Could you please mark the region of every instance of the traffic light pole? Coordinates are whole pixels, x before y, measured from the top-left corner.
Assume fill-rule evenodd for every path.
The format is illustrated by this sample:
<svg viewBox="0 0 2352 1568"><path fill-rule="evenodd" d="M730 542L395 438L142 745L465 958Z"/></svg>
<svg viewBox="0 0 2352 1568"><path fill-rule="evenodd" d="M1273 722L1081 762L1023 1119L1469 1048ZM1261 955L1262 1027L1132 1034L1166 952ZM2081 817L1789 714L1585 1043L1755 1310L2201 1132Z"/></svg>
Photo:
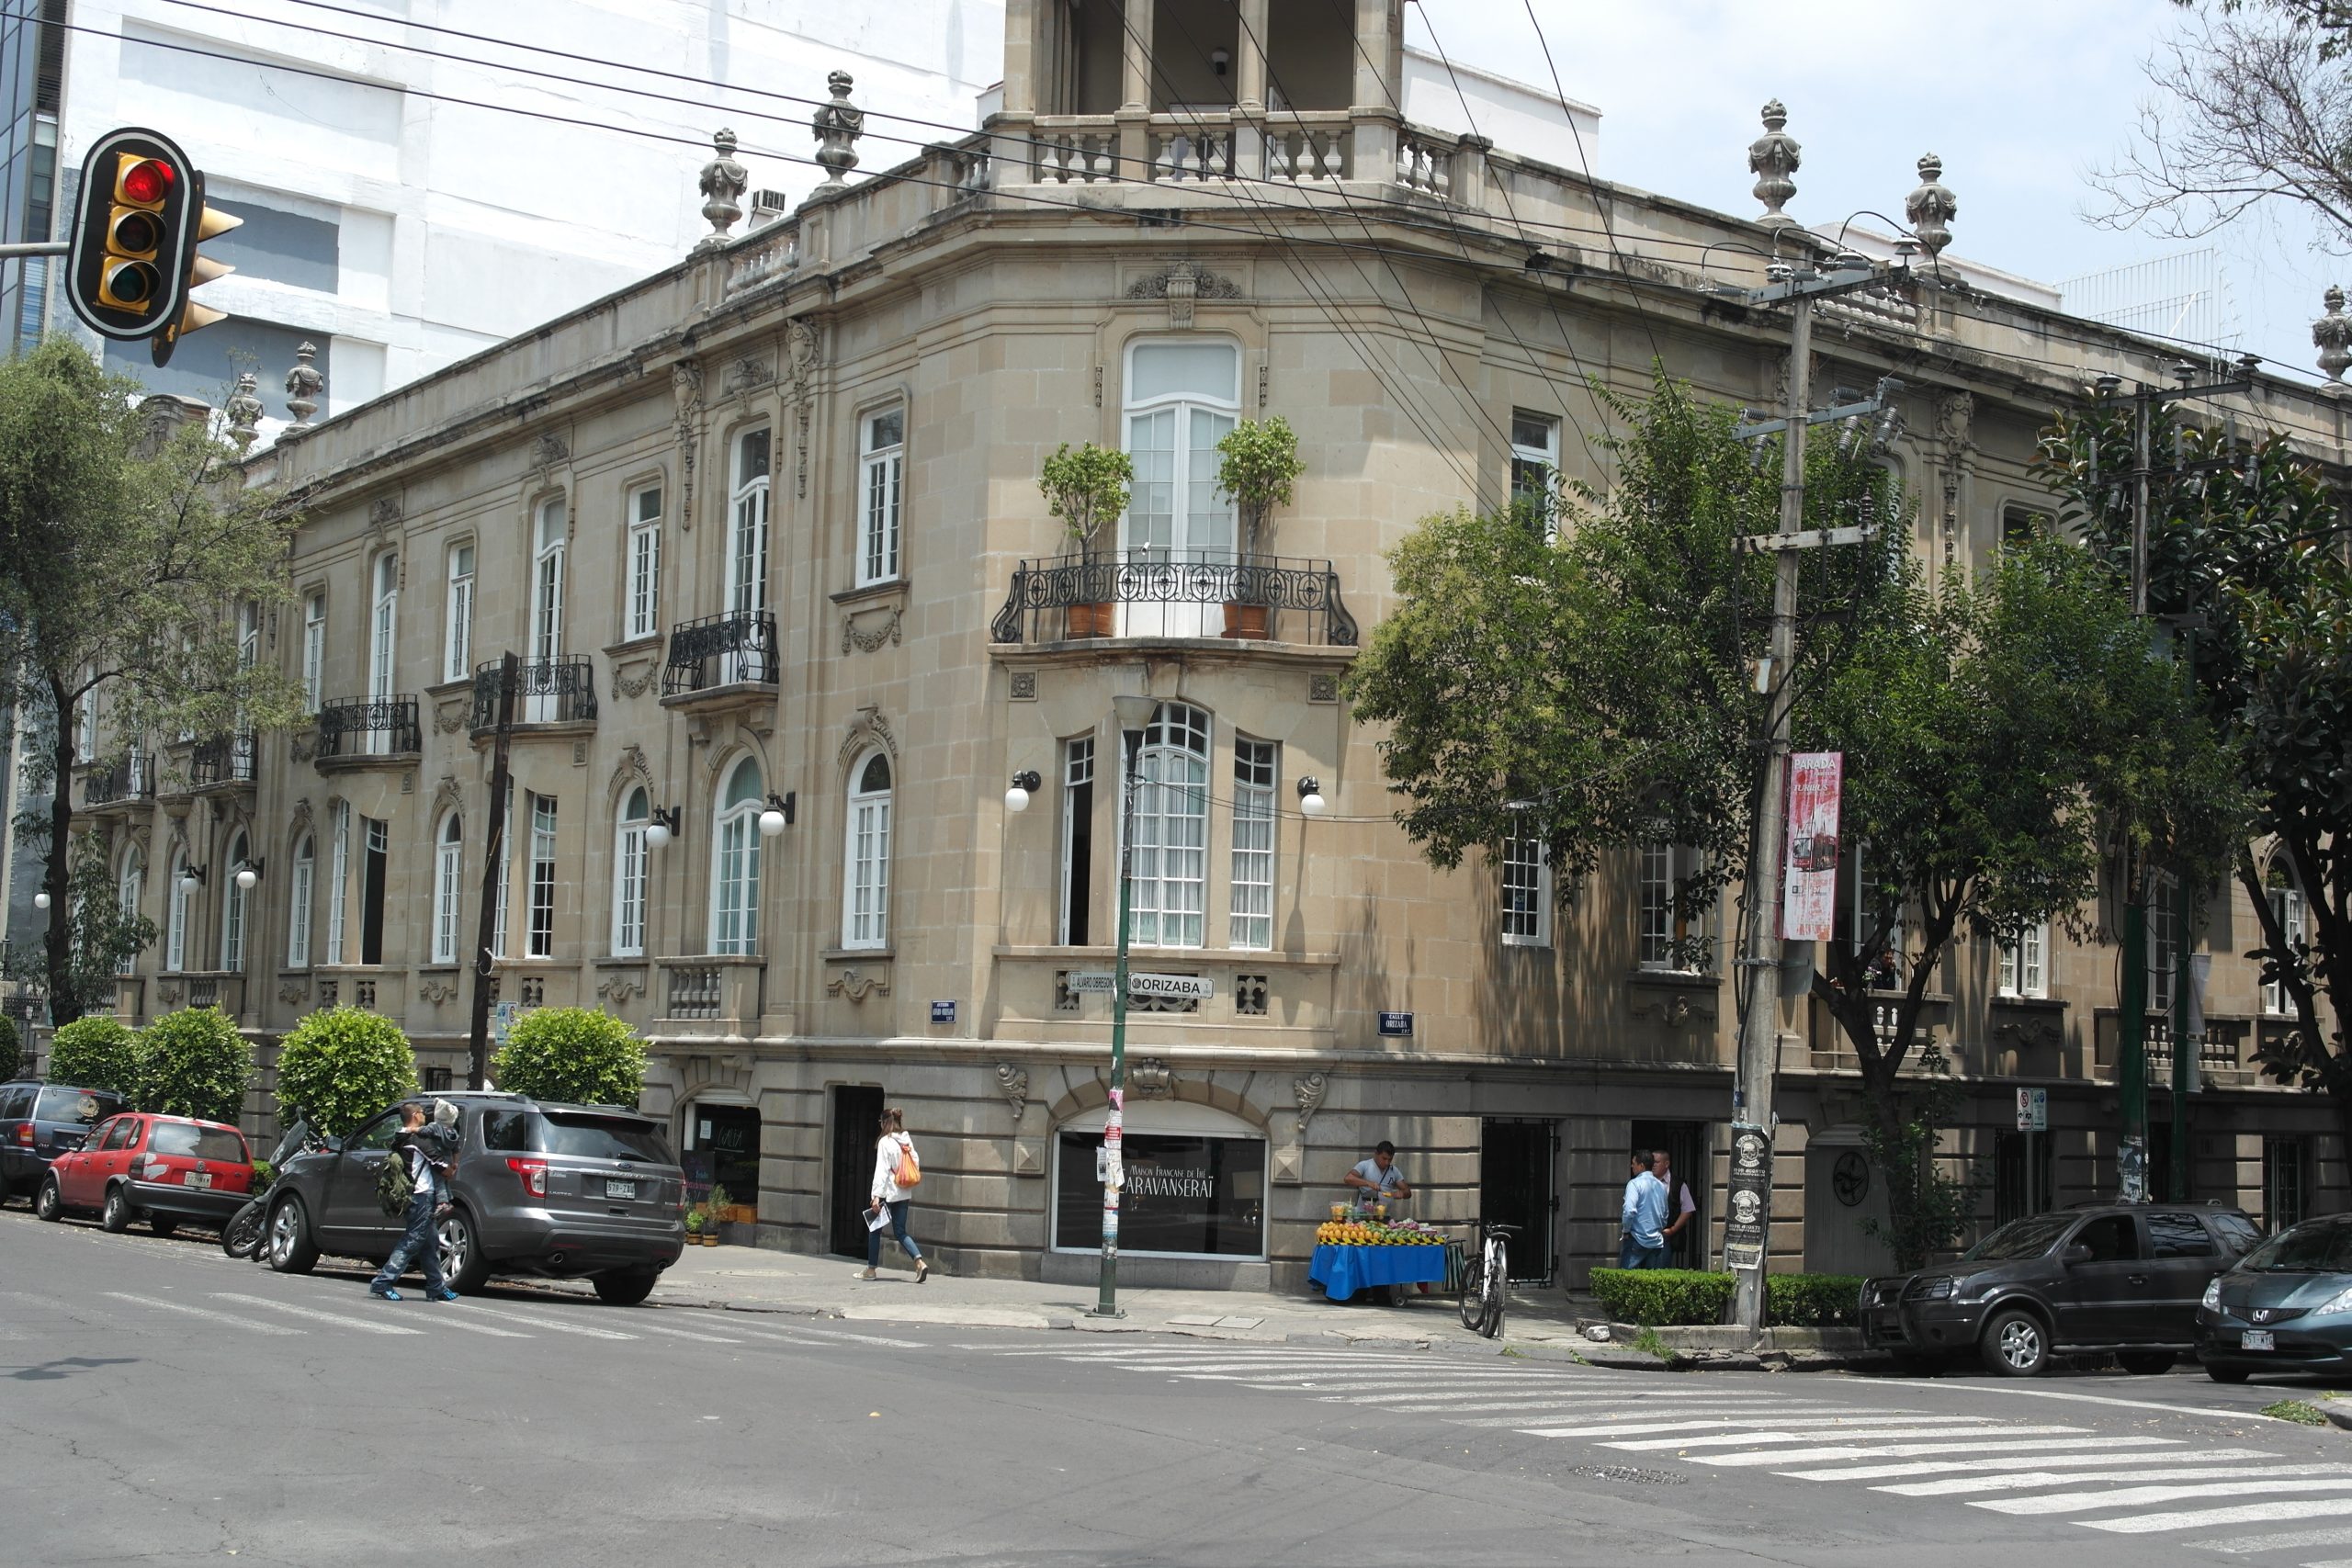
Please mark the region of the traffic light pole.
<svg viewBox="0 0 2352 1568"><path fill-rule="evenodd" d="M71 242L24 242L18 243L0 243L0 260L65 255L71 254Z"/></svg>

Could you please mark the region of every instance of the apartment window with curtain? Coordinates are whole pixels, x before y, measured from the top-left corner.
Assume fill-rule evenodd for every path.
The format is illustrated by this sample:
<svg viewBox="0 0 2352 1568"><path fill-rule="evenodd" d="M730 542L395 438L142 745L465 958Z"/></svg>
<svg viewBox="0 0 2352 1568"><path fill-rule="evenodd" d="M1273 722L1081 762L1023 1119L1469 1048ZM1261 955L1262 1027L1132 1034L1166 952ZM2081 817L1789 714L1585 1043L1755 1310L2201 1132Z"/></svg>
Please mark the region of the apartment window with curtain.
<svg viewBox="0 0 2352 1568"><path fill-rule="evenodd" d="M718 795L714 814L711 932L711 952L722 955L750 955L757 950L758 908L762 850L757 820L764 804L763 779L757 761L746 756L735 764Z"/></svg>
<svg viewBox="0 0 2352 1568"><path fill-rule="evenodd" d="M1272 741L1236 738L1229 876L1228 942L1233 948L1261 950L1272 948L1275 854L1275 808L1279 746Z"/></svg>
<svg viewBox="0 0 2352 1568"><path fill-rule="evenodd" d="M874 949L888 945L888 902L892 830L893 781L888 754L876 750L865 756L853 770L845 849L842 944L845 948Z"/></svg>
<svg viewBox="0 0 2352 1568"><path fill-rule="evenodd" d="M629 791L616 821L611 936L611 955L617 957L643 956L645 941L647 870L647 830L650 822L650 795L641 785Z"/></svg>
<svg viewBox="0 0 2352 1568"><path fill-rule="evenodd" d="M167 890L167 929L165 938L165 970L175 973L185 970L192 904L191 894L185 883L189 863L184 852L175 852L170 863Z"/></svg>
<svg viewBox="0 0 2352 1568"><path fill-rule="evenodd" d="M2148 975L2147 986L2148 1010L2169 1017L2173 1009L2182 926L2181 914L2182 899L2178 878L2168 872L2153 875L2148 887L2147 931Z"/></svg>
<svg viewBox="0 0 2352 1568"><path fill-rule="evenodd" d="M431 963L450 964L457 962L462 875L462 822L458 812L445 813L435 836L432 910Z"/></svg>
<svg viewBox="0 0 2352 1568"><path fill-rule="evenodd" d="M314 835L305 832L294 847L288 884L288 919L287 964L289 968L301 969L310 965L315 856Z"/></svg>
<svg viewBox="0 0 2352 1568"><path fill-rule="evenodd" d="M444 680L458 681L470 675L470 624L475 581L475 547L470 541L451 546L447 554L447 584L446 615Z"/></svg>
<svg viewBox="0 0 2352 1568"><path fill-rule="evenodd" d="M2307 908L2301 891L2294 886L2282 857L2274 863L2267 880L2267 896L2273 914L2290 950L2299 949L2306 940ZM2285 985L2273 980L2262 986L2265 1011L2273 1014L2286 1014L2292 1007Z"/></svg>
<svg viewBox="0 0 2352 1568"><path fill-rule="evenodd" d="M327 923L323 962L329 964L341 964L345 962L347 904L350 867L352 807L347 801L336 801L331 808L331 831Z"/></svg>
<svg viewBox="0 0 2352 1568"><path fill-rule="evenodd" d="M1086 945L1091 941L1095 784L1095 738L1089 734L1062 741L1062 807L1060 822L1060 893L1057 940L1062 945Z"/></svg>
<svg viewBox="0 0 2352 1568"><path fill-rule="evenodd" d="M865 414L861 422L861 516L857 574L859 586L897 580L900 570L901 508L905 414L901 406Z"/></svg>
<svg viewBox="0 0 2352 1568"><path fill-rule="evenodd" d="M326 595L322 592L313 592L305 600L302 653L302 680L308 708L315 714L322 703L323 674L326 643Z"/></svg>
<svg viewBox="0 0 2352 1568"><path fill-rule="evenodd" d="M249 861L247 834L240 830L231 841L221 877L221 927L220 943L220 968L226 973L241 972L244 964L248 892L238 885L235 872Z"/></svg>
<svg viewBox="0 0 2352 1568"><path fill-rule="evenodd" d="M729 614L740 615L764 614L768 605L767 576L769 547L771 432L763 427L739 434L734 446L734 476L726 568L726 595Z"/></svg>
<svg viewBox="0 0 2352 1568"><path fill-rule="evenodd" d="M135 918L141 914L143 903L145 859L141 850L134 843L125 852L118 883L118 908L126 918ZM132 972L136 953L125 953L117 961L117 973L127 975Z"/></svg>
<svg viewBox="0 0 2352 1568"><path fill-rule="evenodd" d="M2047 920L2027 925L2015 942L2001 944L1996 986L1999 996L2020 998L2042 998L2047 996L2047 958L2050 928Z"/></svg>
<svg viewBox="0 0 2352 1568"><path fill-rule="evenodd" d="M98 718L98 702L96 688L92 687L82 694L76 705L77 716L74 721L74 759L77 763L87 764L95 760Z"/></svg>
<svg viewBox="0 0 2352 1568"><path fill-rule="evenodd" d="M624 636L628 639L654 636L658 630L662 533L662 491L657 484L635 491L628 499L628 522L626 544L627 573L627 604Z"/></svg>
<svg viewBox="0 0 2352 1568"><path fill-rule="evenodd" d="M1678 889L1704 872L1702 854L1691 846L1653 842L1639 851L1638 966L1645 971L1705 973L1713 969L1711 921L1705 909L1690 909L1677 897Z"/></svg>
<svg viewBox="0 0 2352 1568"><path fill-rule="evenodd" d="M1216 488L1217 442L1233 429L1239 416L1239 350L1230 342L1205 340L1137 342L1129 350L1125 413L1127 444L1136 476L1123 528L1123 547L1131 556L1148 551L1148 558L1180 563L1231 560L1236 544L1235 505Z"/></svg>
<svg viewBox="0 0 2352 1568"><path fill-rule="evenodd" d="M1131 817L1130 941L1136 946L1198 947L1205 945L1205 898L1211 720L1206 712L1182 703L1161 703L1146 728L1124 737L1135 752L1136 793Z"/></svg>
<svg viewBox="0 0 2352 1568"><path fill-rule="evenodd" d="M1511 443L1510 490L1511 502L1526 508L1529 516L1550 538L1556 533L1556 477L1559 467L1560 421L1551 416L1514 409L1510 426Z"/></svg>
<svg viewBox="0 0 2352 1568"><path fill-rule="evenodd" d="M533 794L528 796L530 807L530 844L527 952L531 957L550 957L553 953L553 931L556 904L557 863L557 803L554 797Z"/></svg>
<svg viewBox="0 0 2352 1568"><path fill-rule="evenodd" d="M1550 945L1552 905L1552 872L1541 840L1531 835L1515 834L1504 840L1498 861L1500 885L1500 935L1504 944L1540 947Z"/></svg>

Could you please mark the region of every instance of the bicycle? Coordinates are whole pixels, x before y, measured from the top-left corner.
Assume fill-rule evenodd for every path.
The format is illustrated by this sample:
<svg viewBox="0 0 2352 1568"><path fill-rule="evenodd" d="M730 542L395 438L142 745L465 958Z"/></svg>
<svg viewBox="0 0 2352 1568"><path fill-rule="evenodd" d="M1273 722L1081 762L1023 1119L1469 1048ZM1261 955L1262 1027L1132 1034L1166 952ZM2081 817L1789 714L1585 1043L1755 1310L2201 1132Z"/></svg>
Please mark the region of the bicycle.
<svg viewBox="0 0 2352 1568"><path fill-rule="evenodd" d="M1477 1227L1477 1242L1464 1260L1459 1300L1460 1315L1465 1327L1484 1337L1498 1337L1503 1327L1508 1278L1507 1236L1517 1233L1521 1227L1481 1220Z"/></svg>

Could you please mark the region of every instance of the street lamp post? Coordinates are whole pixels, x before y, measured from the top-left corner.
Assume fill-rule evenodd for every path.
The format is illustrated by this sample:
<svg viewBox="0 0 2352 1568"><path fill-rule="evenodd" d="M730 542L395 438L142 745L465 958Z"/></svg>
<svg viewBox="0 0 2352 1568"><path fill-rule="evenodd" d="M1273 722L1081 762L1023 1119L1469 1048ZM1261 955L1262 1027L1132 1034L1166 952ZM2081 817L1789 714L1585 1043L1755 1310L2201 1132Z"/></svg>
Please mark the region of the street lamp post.
<svg viewBox="0 0 2352 1568"><path fill-rule="evenodd" d="M1124 1317L1116 1299L1118 1224L1123 1177L1123 1117L1125 1022L1128 1004L1133 812L1136 789L1141 735L1158 712L1159 703L1149 696L1122 694L1113 699L1122 756L1118 937L1114 976L1110 1077L1107 1111L1103 1130L1103 1194L1098 1301L1088 1315L1103 1318Z"/></svg>

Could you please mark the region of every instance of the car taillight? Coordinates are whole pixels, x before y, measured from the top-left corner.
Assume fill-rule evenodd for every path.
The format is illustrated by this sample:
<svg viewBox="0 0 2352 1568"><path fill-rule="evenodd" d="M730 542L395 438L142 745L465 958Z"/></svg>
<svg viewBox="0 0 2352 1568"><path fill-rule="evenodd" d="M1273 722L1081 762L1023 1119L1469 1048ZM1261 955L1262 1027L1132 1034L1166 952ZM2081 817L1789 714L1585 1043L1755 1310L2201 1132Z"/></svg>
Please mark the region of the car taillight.
<svg viewBox="0 0 2352 1568"><path fill-rule="evenodd" d="M32 1148L35 1143L35 1134L33 1124L28 1122L17 1123L14 1139L20 1147Z"/></svg>
<svg viewBox="0 0 2352 1568"><path fill-rule="evenodd" d="M505 1162L509 1169L517 1176L526 1194L538 1199L547 1196L547 1162L543 1159L520 1158L509 1156Z"/></svg>

